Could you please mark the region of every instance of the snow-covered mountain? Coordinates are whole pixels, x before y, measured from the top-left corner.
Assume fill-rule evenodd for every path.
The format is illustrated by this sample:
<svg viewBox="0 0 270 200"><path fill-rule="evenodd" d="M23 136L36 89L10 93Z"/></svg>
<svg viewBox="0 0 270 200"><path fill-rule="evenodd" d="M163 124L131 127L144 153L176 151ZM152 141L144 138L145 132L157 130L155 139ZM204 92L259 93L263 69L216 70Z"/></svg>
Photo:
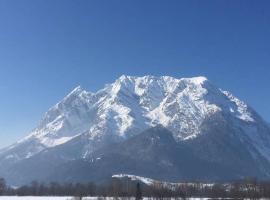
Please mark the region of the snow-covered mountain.
<svg viewBox="0 0 270 200"><path fill-rule="evenodd" d="M58 149L75 143L81 141L78 154L75 159L84 159L89 158L98 150L114 143L119 143L129 139L152 127L161 125L172 133L174 139L178 144L183 143L191 143L197 139L211 133L215 130L215 125L226 125L228 132L227 137L231 137L229 133L233 133L235 137L248 148L248 152L256 159L260 158L265 159L266 163L270 162L270 130L269 126L253 109L230 93L217 87L204 77L184 78L178 79L167 76L156 77L152 76L137 77L123 75L113 83L107 85L102 89L94 93L83 90L81 87L77 87L60 102L51 108L43 117L39 125L26 137L11 146L0 151L0 169L17 163L43 153L52 149ZM213 137L219 136L219 131L216 130ZM262 167L262 171L268 172Z"/></svg>

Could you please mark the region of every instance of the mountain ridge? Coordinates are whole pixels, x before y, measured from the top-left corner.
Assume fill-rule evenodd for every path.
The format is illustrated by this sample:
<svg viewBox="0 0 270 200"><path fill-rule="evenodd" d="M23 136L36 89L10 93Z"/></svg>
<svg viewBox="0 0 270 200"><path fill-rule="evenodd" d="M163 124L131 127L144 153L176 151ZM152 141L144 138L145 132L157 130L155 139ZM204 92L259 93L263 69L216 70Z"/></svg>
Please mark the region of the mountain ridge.
<svg viewBox="0 0 270 200"><path fill-rule="evenodd" d="M45 155L44 152L62 148L75 157L67 156L66 159L84 159L89 158L101 149L105 151L106 147L112 144L121 145L147 130L157 126L161 126L171 133L175 142L172 146L184 145L184 152L188 149L196 154L193 160L201 160L207 163L214 162L221 169L221 165L225 166L227 173L237 176L240 171L229 164L231 158L242 167L247 164L260 169L253 172L251 168L247 169L245 174L269 175L267 168L270 161L270 129L268 124L249 106L228 92L217 87L205 77L183 78L179 79L168 76L147 76L139 77L122 75L113 84L108 84L102 89L94 93L85 91L82 87L78 86L59 102L48 110L37 127L26 137L0 152L0 170L6 171L7 167L14 167L19 170L19 163L24 163L26 159L36 158L36 155ZM66 148L71 145L74 152L80 152L75 155ZM232 155L233 153L228 146L235 150L238 157ZM214 176L221 177L221 170ZM175 164L175 169L179 168L178 164ZM240 156L245 157L239 162ZM162 167L163 173L168 172ZM63 151L60 156L66 155ZM255 167L256 161L259 166ZM181 176L180 172L175 173ZM215 144L220 143L220 147ZM202 150L206 152L204 156ZM129 158L125 158L128 163ZM222 151L218 150L221 146ZM116 153L120 156L120 152ZM108 157L108 161L112 162ZM116 163L112 164L116 167Z"/></svg>

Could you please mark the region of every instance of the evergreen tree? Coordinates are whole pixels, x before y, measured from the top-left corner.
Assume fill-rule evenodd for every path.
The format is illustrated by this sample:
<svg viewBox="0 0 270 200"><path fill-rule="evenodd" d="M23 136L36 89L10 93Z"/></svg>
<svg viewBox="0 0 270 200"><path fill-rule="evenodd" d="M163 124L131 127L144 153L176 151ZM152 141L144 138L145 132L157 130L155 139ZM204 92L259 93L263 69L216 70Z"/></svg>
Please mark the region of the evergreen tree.
<svg viewBox="0 0 270 200"><path fill-rule="evenodd" d="M0 195L3 195L6 189L6 183L4 178L0 178Z"/></svg>
<svg viewBox="0 0 270 200"><path fill-rule="evenodd" d="M136 192L136 200L142 200L142 194L140 186L140 183L137 183Z"/></svg>

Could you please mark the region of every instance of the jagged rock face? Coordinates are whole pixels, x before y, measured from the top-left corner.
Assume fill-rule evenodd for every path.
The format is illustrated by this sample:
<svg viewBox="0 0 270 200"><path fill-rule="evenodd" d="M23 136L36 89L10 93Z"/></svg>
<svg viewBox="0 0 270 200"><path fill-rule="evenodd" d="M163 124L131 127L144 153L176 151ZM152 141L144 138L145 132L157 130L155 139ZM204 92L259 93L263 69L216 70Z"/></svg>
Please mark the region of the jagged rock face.
<svg viewBox="0 0 270 200"><path fill-rule="evenodd" d="M211 145L209 150L206 144L213 140L201 138L223 138L220 145L230 144L234 147L238 142L244 145L251 156L255 159L264 160L260 162L266 163L270 161L270 132L269 125L251 108L228 92L218 88L204 77L186 78L178 79L166 76L159 77L149 76L140 77L122 76L113 83L105 86L105 88L94 93L88 92L79 87L76 88L61 101L51 108L43 117L39 125L28 136L9 147L0 151L0 169L4 170L10 166L41 155L48 151L68 151L67 147L71 147L76 154L66 159L84 159L91 158L98 150L114 143L122 143L150 128L160 125L170 131L176 144L194 144L194 152L200 153L198 146L209 152L199 158L214 161L222 158L221 152L216 150L219 146ZM262 171L268 172L262 167Z"/></svg>

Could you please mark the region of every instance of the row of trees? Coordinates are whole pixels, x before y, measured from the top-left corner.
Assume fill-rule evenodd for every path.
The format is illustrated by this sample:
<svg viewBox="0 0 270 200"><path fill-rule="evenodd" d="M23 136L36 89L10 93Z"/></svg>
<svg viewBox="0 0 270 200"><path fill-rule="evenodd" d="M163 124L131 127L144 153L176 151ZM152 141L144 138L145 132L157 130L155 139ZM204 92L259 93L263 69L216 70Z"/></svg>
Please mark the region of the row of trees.
<svg viewBox="0 0 270 200"><path fill-rule="evenodd" d="M71 183L61 184L54 182L47 184L41 183L34 181L30 184L16 188L12 188L7 186L4 179L0 179L0 195L37 196L79 196L77 197L87 196L112 197L118 198L119 197L135 197L140 200L142 196L144 196L155 199L174 198L176 199L190 197L206 197L219 198L217 197L226 198L249 198L256 199L264 197L270 197L270 181L258 181L255 179L247 179L230 183L226 183L206 184L198 182L194 183L170 184L167 183L157 182L149 186L150 185L139 184L127 178L128 179L114 179L109 183L102 185L97 185L93 183L77 183L75 184Z"/></svg>

